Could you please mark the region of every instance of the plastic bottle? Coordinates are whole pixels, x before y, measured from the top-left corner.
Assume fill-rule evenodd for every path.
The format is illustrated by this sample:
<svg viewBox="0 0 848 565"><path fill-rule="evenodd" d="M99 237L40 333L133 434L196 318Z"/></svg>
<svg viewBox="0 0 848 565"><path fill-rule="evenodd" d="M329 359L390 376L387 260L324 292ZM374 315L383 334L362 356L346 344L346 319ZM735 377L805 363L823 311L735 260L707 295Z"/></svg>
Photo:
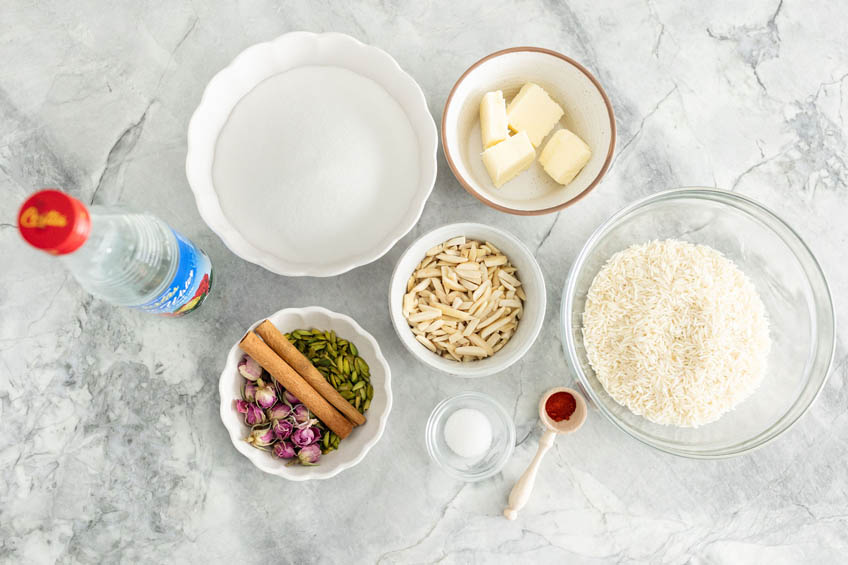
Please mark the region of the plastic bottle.
<svg viewBox="0 0 848 565"><path fill-rule="evenodd" d="M33 246L58 257L84 289L107 302L165 316L181 316L199 307L209 292L212 279L211 263L205 253L157 217L113 207L93 206L89 209L82 202L59 190L42 190L29 197L19 211L18 225L23 238Z"/></svg>

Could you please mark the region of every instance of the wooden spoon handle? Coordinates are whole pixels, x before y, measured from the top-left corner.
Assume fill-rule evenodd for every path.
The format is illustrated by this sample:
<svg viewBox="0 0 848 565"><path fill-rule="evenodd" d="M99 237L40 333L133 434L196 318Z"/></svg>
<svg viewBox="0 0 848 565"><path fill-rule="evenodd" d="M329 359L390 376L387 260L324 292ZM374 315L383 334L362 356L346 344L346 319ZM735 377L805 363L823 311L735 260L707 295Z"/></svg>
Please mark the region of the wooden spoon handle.
<svg viewBox="0 0 848 565"><path fill-rule="evenodd" d="M511 520L515 520L519 512L526 504L533 489L537 472L543 457L553 444L556 434L550 430L546 430L540 439L538 449L534 458L528 467L513 488L509 496L507 508L504 511L504 516Z"/></svg>

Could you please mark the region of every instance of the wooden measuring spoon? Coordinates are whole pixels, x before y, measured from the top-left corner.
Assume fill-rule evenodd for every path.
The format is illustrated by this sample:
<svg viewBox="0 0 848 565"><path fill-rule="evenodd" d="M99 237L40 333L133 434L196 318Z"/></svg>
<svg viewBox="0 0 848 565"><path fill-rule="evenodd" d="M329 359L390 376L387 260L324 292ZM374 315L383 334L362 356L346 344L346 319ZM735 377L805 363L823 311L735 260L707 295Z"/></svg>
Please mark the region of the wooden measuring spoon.
<svg viewBox="0 0 848 565"><path fill-rule="evenodd" d="M504 516L513 521L517 516L519 511L526 505L532 491L539 466L544 455L549 450L558 434L569 434L579 429L585 421L587 413L586 403L582 395L573 389L564 387L557 387L549 390L542 396L538 408L540 420L545 427L545 431L539 441L539 446L535 457L515 485L510 493L507 507L504 511ZM558 392L565 392L571 394L575 401L575 409L569 419L556 422L546 412L545 405L549 397Z"/></svg>

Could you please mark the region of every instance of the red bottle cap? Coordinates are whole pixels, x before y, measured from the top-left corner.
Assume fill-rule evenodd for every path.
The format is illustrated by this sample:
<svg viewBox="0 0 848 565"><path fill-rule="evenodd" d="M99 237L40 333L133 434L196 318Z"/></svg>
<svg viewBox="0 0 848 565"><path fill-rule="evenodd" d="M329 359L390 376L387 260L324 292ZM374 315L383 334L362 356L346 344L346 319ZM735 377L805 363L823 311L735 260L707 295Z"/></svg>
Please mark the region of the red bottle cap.
<svg viewBox="0 0 848 565"><path fill-rule="evenodd" d="M78 249L88 238L91 228L91 220L88 211L83 203L69 195L58 190L48 189L36 192L23 203L18 216L18 226L22 236L30 244L39 249L55 255L68 254Z"/></svg>

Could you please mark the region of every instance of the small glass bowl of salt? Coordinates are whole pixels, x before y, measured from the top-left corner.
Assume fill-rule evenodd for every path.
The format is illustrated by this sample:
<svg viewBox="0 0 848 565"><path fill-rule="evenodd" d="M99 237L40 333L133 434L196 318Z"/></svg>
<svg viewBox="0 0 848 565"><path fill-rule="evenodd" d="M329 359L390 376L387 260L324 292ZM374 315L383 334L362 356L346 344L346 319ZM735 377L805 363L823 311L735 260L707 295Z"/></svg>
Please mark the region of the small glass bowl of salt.
<svg viewBox="0 0 848 565"><path fill-rule="evenodd" d="M445 472L454 477L469 482L485 479L499 472L511 456L515 443L515 429L513 421L504 408L491 397L483 393L467 392L443 400L432 411L426 426L426 443L429 455Z"/></svg>

